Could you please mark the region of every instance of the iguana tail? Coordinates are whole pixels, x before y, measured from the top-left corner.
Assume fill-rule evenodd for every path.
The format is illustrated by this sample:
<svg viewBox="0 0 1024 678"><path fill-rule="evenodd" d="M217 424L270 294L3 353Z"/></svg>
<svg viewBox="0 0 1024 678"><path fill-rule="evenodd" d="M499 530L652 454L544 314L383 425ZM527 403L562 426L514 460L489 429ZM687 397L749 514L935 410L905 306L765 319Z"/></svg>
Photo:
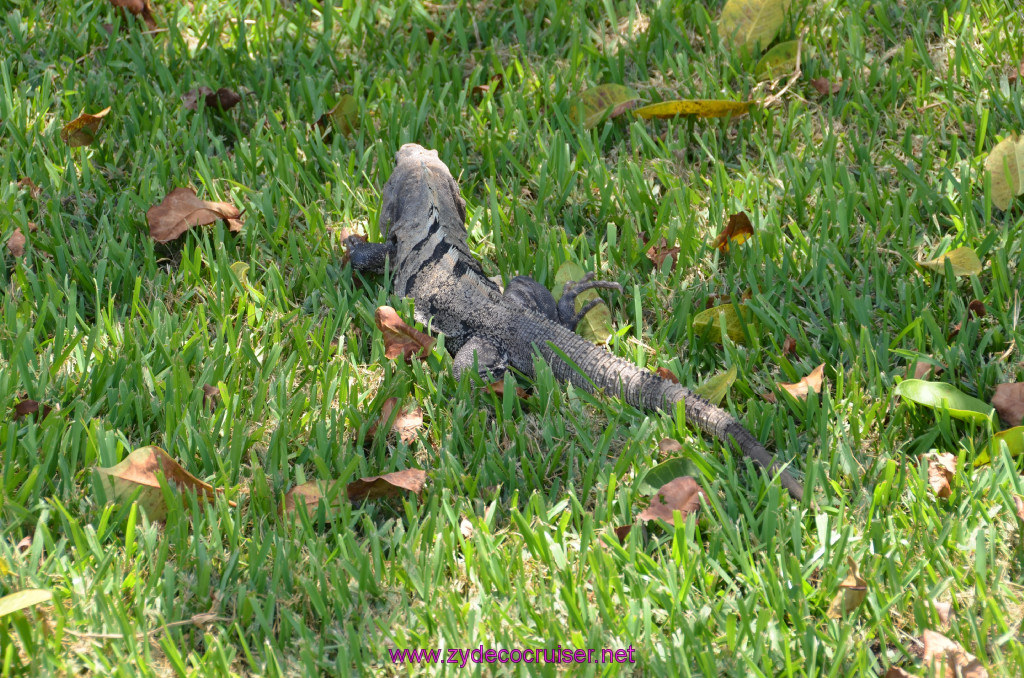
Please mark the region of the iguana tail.
<svg viewBox="0 0 1024 678"><path fill-rule="evenodd" d="M526 345L536 346L550 366L557 379L592 392L597 388L620 397L633 406L650 411L658 410L673 411L677 402L684 402L686 420L702 431L724 442L731 442L739 451L765 470L778 475L782 484L795 500L803 499L803 486L785 469L781 468L771 454L735 417L687 388L659 377L587 341L564 327L529 312L529 319L519 323L515 329Z"/></svg>

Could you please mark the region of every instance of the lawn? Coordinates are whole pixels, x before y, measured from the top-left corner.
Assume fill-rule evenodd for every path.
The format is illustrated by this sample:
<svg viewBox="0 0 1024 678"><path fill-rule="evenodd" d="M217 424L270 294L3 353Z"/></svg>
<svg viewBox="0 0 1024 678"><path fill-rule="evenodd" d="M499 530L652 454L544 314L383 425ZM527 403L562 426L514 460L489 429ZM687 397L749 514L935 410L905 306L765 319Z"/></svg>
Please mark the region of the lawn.
<svg viewBox="0 0 1024 678"><path fill-rule="evenodd" d="M989 404L999 384L1024 382L1024 197L999 210L984 162L1000 140L1024 132L1024 14L1011 0L891 2L794 1L771 44L799 41L800 60L765 76L757 67L763 48L745 52L719 33L723 1L462 3L297 1L156 3L150 24L104 1L3 2L0 37L0 597L41 588L49 599L0 616L0 676L582 675L799 676L932 675L922 660L939 632L995 676L1024 676L1024 508L1020 437L992 435L1021 422L914 403L906 381L921 363L936 367L923 377ZM454 378L441 338L424 360L388 359L374 311L390 305L411 324L413 303L390 296L385 278L354 272L343 256L349 232L377 239L380 191L406 141L438 149L466 198L469 243L489 276L530 275L550 288L566 261L625 288L609 296L612 352L695 387L736 370L722 402L806 484L803 502L676 415L642 413L619 400L564 387L544 368L534 380L508 375L502 395ZM644 119L627 109L587 120L586 90L605 84L625 85L645 103L679 99L755 101L746 116ZM146 213L181 186L241 210L241 230L220 217L164 243L152 238ZM146 446L157 446L213 494L181 490L176 481L120 496L104 472ZM665 478L693 475L708 495L700 513L666 522L637 519ZM475 662L471 649L626 650L629 660L584 664ZM422 491L352 502L343 499L352 480L411 469L427 473ZM393 661L394 651L455 648L463 666ZM749 214L754 234L715 245L731 214ZM966 272L940 256L961 246L975 251L982 266ZM794 397L779 385L799 382L824 364L819 390ZM193 91L231 88L242 100L227 111ZM97 130L61 131L78 116L110 107ZM744 321L731 330L698 314L722 305ZM291 490L308 482L324 494L307 509Z"/></svg>

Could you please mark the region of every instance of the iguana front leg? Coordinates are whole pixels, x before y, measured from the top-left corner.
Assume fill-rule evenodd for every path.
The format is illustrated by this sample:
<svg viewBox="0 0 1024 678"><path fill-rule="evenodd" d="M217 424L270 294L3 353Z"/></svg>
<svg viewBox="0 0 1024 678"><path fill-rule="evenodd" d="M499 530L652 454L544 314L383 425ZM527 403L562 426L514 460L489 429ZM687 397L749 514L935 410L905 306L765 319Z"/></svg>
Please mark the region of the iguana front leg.
<svg viewBox="0 0 1024 678"><path fill-rule="evenodd" d="M350 262L355 269L370 273L382 274L385 268L385 264L389 257L394 257L394 247L392 243L370 243L357 236L349 236L345 241Z"/></svg>

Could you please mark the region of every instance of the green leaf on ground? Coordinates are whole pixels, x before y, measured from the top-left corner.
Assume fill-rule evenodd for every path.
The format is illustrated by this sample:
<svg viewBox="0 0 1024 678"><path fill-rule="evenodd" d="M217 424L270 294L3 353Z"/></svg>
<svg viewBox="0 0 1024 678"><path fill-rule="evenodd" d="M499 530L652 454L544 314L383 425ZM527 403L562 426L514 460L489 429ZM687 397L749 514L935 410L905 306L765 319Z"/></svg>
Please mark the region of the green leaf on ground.
<svg viewBox="0 0 1024 678"><path fill-rule="evenodd" d="M799 41L792 40L776 44L761 57L754 69L754 75L757 80L768 80L788 75L796 69Z"/></svg>
<svg viewBox="0 0 1024 678"><path fill-rule="evenodd" d="M942 273L945 269L945 261L949 260L955 276L979 275L982 270L982 263L974 250L968 247L959 247L929 261L919 262L920 266Z"/></svg>
<svg viewBox="0 0 1024 678"><path fill-rule="evenodd" d="M588 312L580 322L577 331L581 336L594 343L605 343L611 335L612 322L610 308L604 303L600 303ZM579 265L571 261L565 261L555 273L553 294L557 300L561 297L562 290L566 282L582 280L586 274ZM598 292L592 288L579 294L575 300L575 309L577 313L591 300L599 298Z"/></svg>
<svg viewBox="0 0 1024 678"><path fill-rule="evenodd" d="M43 589L26 589L0 597L0 619L20 610L51 600L52 596L51 591Z"/></svg>
<svg viewBox="0 0 1024 678"><path fill-rule="evenodd" d="M790 0L727 0L718 23L718 33L728 48L737 53L752 53L759 45L762 49L773 41L783 23Z"/></svg>
<svg viewBox="0 0 1024 678"><path fill-rule="evenodd" d="M718 373L708 379L694 390L698 395L700 395L716 406L720 404L735 381L738 373L736 367L732 366L727 371Z"/></svg>
<svg viewBox="0 0 1024 678"><path fill-rule="evenodd" d="M703 310L692 318L695 335L716 341L720 339L723 322L727 336L738 344L745 344L746 340L743 330L744 323L754 331L754 322L748 311L743 311L743 318L733 304L729 303Z"/></svg>
<svg viewBox="0 0 1024 678"><path fill-rule="evenodd" d="M981 424L992 420L996 410L988 404L962 392L950 384L913 379L907 379L896 386L893 393L915 403L937 410L947 410L952 417Z"/></svg>
<svg viewBox="0 0 1024 678"><path fill-rule="evenodd" d="M582 115L585 129L590 129L599 123L607 113L609 117L616 117L633 107L639 99L638 95L630 88L617 84L603 84L585 90L578 95L578 100L573 103L570 109L573 118L578 119Z"/></svg>

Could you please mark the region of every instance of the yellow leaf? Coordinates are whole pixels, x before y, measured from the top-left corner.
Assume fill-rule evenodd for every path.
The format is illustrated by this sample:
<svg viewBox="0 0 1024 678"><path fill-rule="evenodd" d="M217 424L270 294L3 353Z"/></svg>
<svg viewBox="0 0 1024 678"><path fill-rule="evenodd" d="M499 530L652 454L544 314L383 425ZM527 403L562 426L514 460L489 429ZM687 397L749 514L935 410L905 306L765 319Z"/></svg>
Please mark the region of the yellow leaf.
<svg viewBox="0 0 1024 678"><path fill-rule="evenodd" d="M41 589L25 589L8 595L0 597L0 618L8 615L20 610L51 600L52 594L49 590Z"/></svg>
<svg viewBox="0 0 1024 678"><path fill-rule="evenodd" d="M78 147L91 144L94 140L104 117L110 112L112 108L108 107L97 113L93 114L82 113L74 120L64 126L61 132L61 137L70 147Z"/></svg>
<svg viewBox="0 0 1024 678"><path fill-rule="evenodd" d="M789 5L789 0L727 0L718 23L718 33L729 47L737 53L751 52L758 46L767 46L775 37L782 25Z"/></svg>
<svg viewBox="0 0 1024 678"><path fill-rule="evenodd" d="M714 405L719 405L734 382L737 376L737 369L735 365L724 372L714 375L694 390L697 394L702 396Z"/></svg>
<svg viewBox="0 0 1024 678"><path fill-rule="evenodd" d="M759 80L767 80L790 74L795 70L798 48L798 41L792 40L775 45L760 59L754 69L755 77Z"/></svg>
<svg viewBox="0 0 1024 678"><path fill-rule="evenodd" d="M691 115L704 118L721 117L731 114L741 115L746 113L751 106L751 102L724 100L694 100L674 100L653 104L639 108L634 111L635 115L644 119L676 117L682 115Z"/></svg>
<svg viewBox="0 0 1024 678"><path fill-rule="evenodd" d="M995 146L985 161L985 169L990 177L991 194L994 205L1003 210L1008 209L1014 197L1024 194L1024 137L1016 135L1011 135Z"/></svg>
<svg viewBox="0 0 1024 678"><path fill-rule="evenodd" d="M840 618L850 613L860 606L867 594L867 582L859 575L857 563L848 556L847 560L850 571L847 577L839 586L841 590L834 598L827 613L830 618Z"/></svg>
<svg viewBox="0 0 1024 678"><path fill-rule="evenodd" d="M627 87L617 84L604 84L587 89L580 93L577 101L571 106L571 113L576 120L582 114L585 129L590 129L600 122L608 111L609 117L616 117L632 107L638 100L637 94Z"/></svg>
<svg viewBox="0 0 1024 678"><path fill-rule="evenodd" d="M746 311L742 320L735 306L730 303L704 310L693 317L693 325L695 333L699 336L705 336L714 341L719 339L723 321L726 333L730 339L739 344L745 344L743 329L744 322L750 326L754 322Z"/></svg>
<svg viewBox="0 0 1024 678"><path fill-rule="evenodd" d="M975 251L968 247L959 247L932 260L918 263L922 267L941 272L945 271L945 260L950 260L954 276L979 275L982 270L982 264Z"/></svg>
<svg viewBox="0 0 1024 678"><path fill-rule="evenodd" d="M990 462L990 460L1001 453L1001 445L1005 443L1011 455L1015 457L1024 454L1024 426L1018 426L994 434L988 447L979 452L973 463L975 467L983 465Z"/></svg>

